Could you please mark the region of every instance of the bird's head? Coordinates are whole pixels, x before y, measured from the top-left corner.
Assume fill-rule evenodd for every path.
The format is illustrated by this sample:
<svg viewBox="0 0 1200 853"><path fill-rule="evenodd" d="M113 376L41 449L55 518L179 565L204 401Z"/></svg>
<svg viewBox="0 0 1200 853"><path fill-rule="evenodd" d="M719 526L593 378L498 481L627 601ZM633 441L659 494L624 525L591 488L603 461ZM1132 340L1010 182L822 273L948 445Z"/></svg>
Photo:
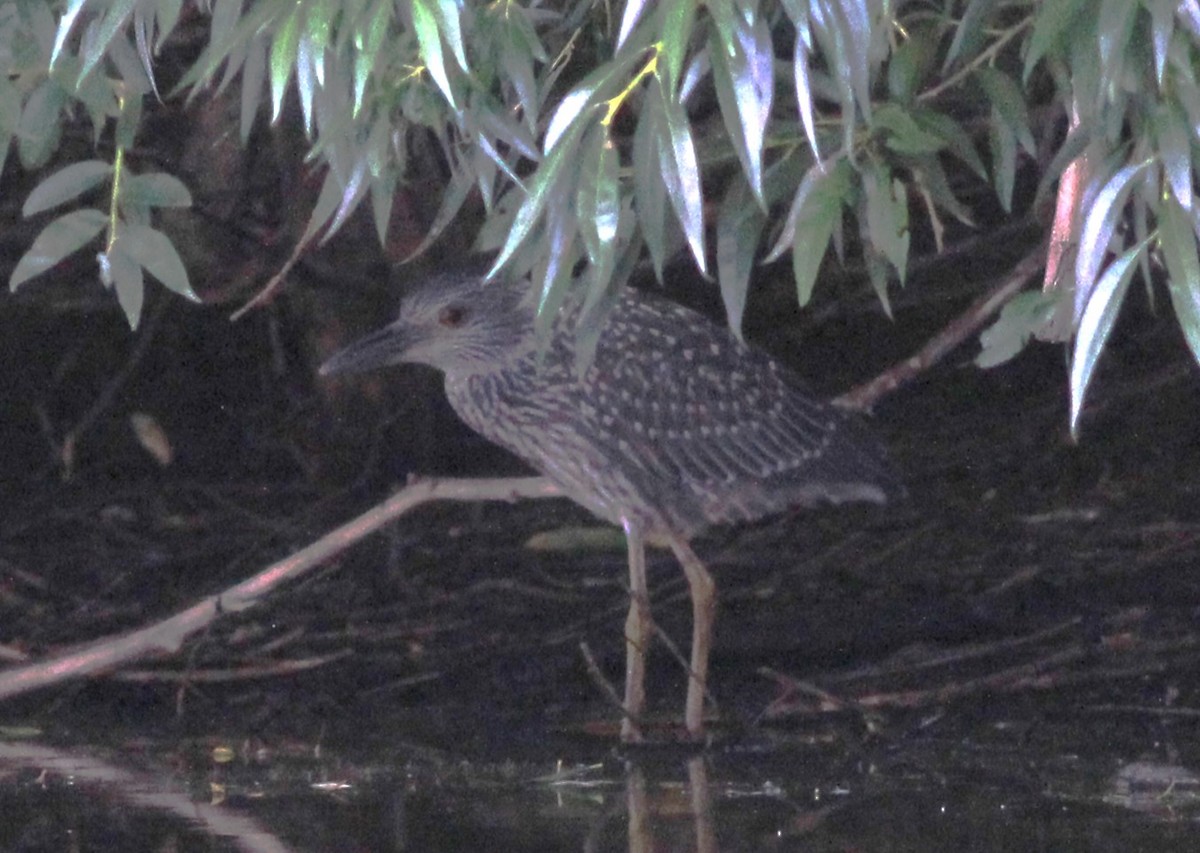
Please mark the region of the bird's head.
<svg viewBox="0 0 1200 853"><path fill-rule="evenodd" d="M527 289L523 284L500 281L484 282L480 276L446 275L425 283L403 298L398 318L394 322L351 344L331 357L319 368L322 375L360 372L388 365L404 363L422 363L448 373L484 373L504 367L515 354L527 349L532 338L533 311L525 301Z"/></svg>

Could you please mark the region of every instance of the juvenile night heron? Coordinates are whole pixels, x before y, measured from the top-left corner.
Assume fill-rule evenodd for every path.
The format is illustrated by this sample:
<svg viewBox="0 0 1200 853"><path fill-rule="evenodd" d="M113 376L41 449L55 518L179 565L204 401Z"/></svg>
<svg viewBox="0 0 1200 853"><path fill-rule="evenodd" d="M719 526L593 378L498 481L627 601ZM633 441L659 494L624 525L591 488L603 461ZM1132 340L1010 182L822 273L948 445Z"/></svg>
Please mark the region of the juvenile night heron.
<svg viewBox="0 0 1200 853"><path fill-rule="evenodd" d="M687 576L693 609L693 636L684 723L690 736L700 736L715 603L713 580L688 541L708 525L753 520L797 506L852 501L882 502L901 491L879 445L853 417L813 398L790 372L769 356L738 341L729 330L684 307L626 288L601 331L593 357L582 372L576 354L578 304L562 311L547 342L539 347L528 283L483 282L479 277L452 274L428 282L404 299L397 321L340 351L321 367L322 374L354 372L397 363L424 363L444 372L448 401L468 426L524 459L585 508L624 529L628 544L631 602L626 624L627 664L622 739L640 740L638 724L644 700L645 651L652 632L643 550L647 537L668 543Z"/></svg>

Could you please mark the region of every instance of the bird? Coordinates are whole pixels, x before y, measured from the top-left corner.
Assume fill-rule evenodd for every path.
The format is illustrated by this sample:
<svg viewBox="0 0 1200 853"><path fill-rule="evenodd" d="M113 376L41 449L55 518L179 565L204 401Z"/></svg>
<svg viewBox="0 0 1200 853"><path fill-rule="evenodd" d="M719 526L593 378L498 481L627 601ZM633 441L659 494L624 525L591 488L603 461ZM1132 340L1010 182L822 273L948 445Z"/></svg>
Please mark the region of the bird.
<svg viewBox="0 0 1200 853"><path fill-rule="evenodd" d="M626 676L620 736L624 742L642 741L646 651L653 633L646 574L646 542L668 545L685 573L692 605L692 640L684 720L688 739L705 737L704 705L717 596L712 576L689 542L711 526L753 521L796 508L855 501L883 503L905 492L881 445L859 418L813 396L796 374L765 352L745 343L728 328L659 294L624 286L603 321L589 358L581 353L578 326L583 300L569 296L545 333L535 327L538 291L527 280L487 280L472 272L445 272L426 279L403 297L396 320L334 354L319 368L322 375L353 373L401 363L422 363L443 372L447 400L462 420L482 436L516 454L578 504L623 529L627 542L630 602L625 624Z"/></svg>

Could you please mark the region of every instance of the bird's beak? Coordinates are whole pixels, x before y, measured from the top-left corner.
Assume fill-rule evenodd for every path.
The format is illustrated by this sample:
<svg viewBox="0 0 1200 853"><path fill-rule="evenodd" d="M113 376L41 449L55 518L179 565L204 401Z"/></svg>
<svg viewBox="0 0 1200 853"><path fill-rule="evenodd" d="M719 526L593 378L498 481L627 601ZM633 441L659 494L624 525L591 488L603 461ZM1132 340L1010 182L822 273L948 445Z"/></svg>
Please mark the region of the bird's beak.
<svg viewBox="0 0 1200 853"><path fill-rule="evenodd" d="M323 376L364 372L384 366L401 362L405 351L408 347L405 335L393 326L387 326L358 340L336 353L321 365L318 373Z"/></svg>

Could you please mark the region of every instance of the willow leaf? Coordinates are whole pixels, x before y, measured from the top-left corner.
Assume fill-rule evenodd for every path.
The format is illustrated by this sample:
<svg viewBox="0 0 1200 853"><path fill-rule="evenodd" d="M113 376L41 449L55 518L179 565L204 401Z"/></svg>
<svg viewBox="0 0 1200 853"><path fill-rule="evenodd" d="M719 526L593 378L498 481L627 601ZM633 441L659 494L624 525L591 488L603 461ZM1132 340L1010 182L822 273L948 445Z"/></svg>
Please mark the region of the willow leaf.
<svg viewBox="0 0 1200 853"><path fill-rule="evenodd" d="M1137 258L1146 250L1149 242L1147 238L1123 253L1109 265L1091 293L1083 310L1075 340L1070 376L1070 427L1072 436L1077 437L1079 420L1084 396L1091 381L1100 356L1110 335L1136 265Z"/></svg>

